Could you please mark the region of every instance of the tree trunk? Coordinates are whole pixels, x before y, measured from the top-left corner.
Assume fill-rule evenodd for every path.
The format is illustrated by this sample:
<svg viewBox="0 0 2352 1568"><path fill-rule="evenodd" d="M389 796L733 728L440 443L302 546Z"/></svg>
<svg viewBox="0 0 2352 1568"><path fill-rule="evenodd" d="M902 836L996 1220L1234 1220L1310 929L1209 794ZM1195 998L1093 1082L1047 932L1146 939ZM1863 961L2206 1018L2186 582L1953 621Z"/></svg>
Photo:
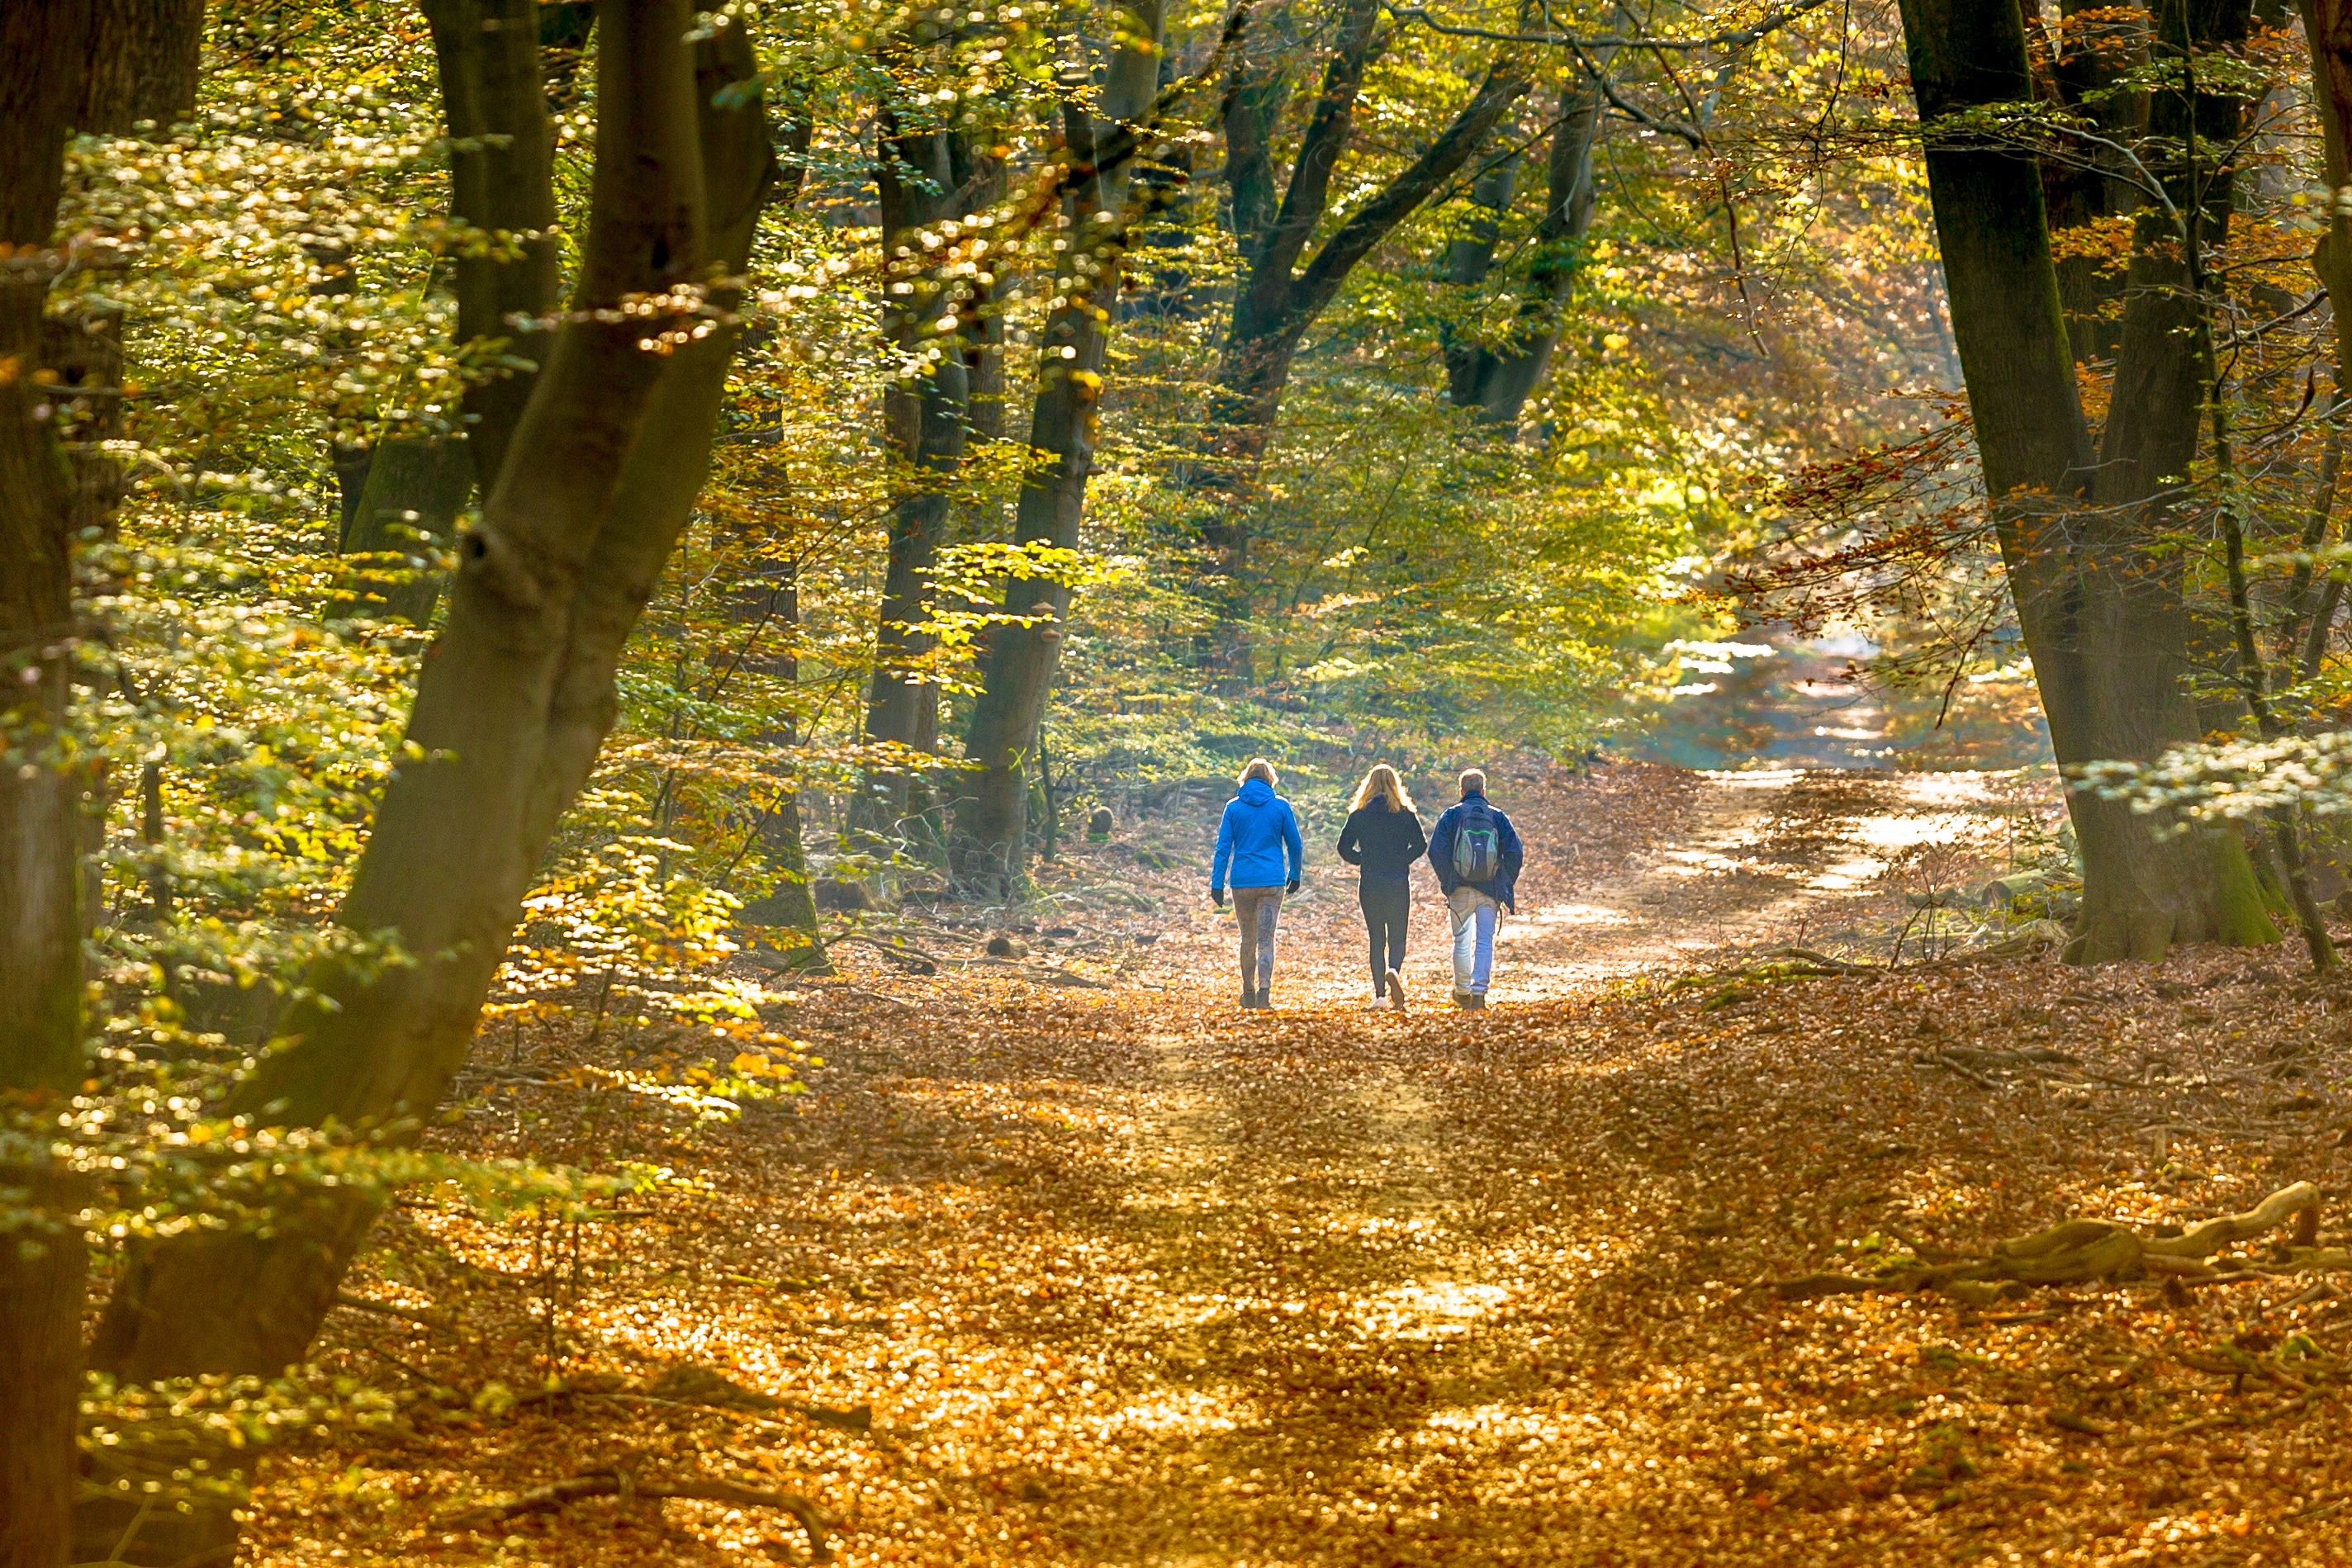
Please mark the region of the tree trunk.
<svg viewBox="0 0 2352 1568"><path fill-rule="evenodd" d="M379 570L365 571L347 586L329 610L329 618L390 617L418 626L429 625L441 591L443 575L430 558L453 538L457 521L472 495L476 473L464 439L450 437L402 437L380 442L371 455L365 484L341 543L341 554L385 557Z"/></svg>
<svg viewBox="0 0 2352 1568"><path fill-rule="evenodd" d="M1518 315L1508 337L1501 347L1466 346L1447 350L1450 391L1455 406L1478 409L1482 421L1508 430L1517 426L1527 401L1546 372L1560 335L1565 308L1594 211L1591 165L1601 120L1601 97L1594 85L1588 81L1563 88L1547 163L1547 206L1538 226Z"/></svg>
<svg viewBox="0 0 2352 1568"><path fill-rule="evenodd" d="M71 670L73 476L57 435L53 396L26 371L41 362L43 302L51 275L63 148L79 99L90 16L87 5L64 3L0 6L0 241L24 257L0 272L0 749L12 757L0 779L0 1092L35 1113L72 1091L83 1072L79 777L63 750ZM48 1157L38 1132L7 1127L0 1157L0 1188L23 1188L0 1229L0 1563L8 1568L59 1568L69 1560L86 1245L68 1223L67 1172Z"/></svg>
<svg viewBox="0 0 2352 1568"><path fill-rule="evenodd" d="M447 625L426 659L406 737L418 754L394 773L339 922L356 933L391 932L415 962L402 967L330 959L308 977L317 992L280 1021L281 1044L236 1092L226 1109L276 1124L342 1127L385 1144L413 1140L465 1060L483 1000L554 827L586 776L616 707L611 675L621 645L685 521L707 457L732 336L721 329L659 358L639 345L658 322L595 320L625 297L698 286L714 252L720 273L740 272L772 164L760 106L719 90L756 78L740 24L688 50L685 0L607 0L599 12L598 120L590 218L573 308L536 381L478 525L461 540ZM302 1356L376 1210L373 1196L344 1187L315 1190L280 1211L270 1232L180 1237L155 1248L129 1270L100 1323L100 1362L131 1382L211 1373L272 1373ZM205 1510L187 1531L142 1532L127 1560L159 1563L224 1545L235 1530L224 1511Z"/></svg>
<svg viewBox="0 0 2352 1568"><path fill-rule="evenodd" d="M2127 147L2143 133L2149 106L2147 92L2127 90L2120 84L2130 70L2145 65L2145 52L2135 34L2140 23L2091 0L2062 0L2060 35L2044 51L2050 68L2049 94L2069 110L2087 119L2101 138ZM2114 150L2077 140L2073 143L2074 162L2044 163L2042 172L2051 230L2054 233L2134 212L2141 201ZM2120 345L2117 306L2125 292L2121 271L2102 255L2071 255L2055 262L2071 348L2078 362L2113 361Z"/></svg>
<svg viewBox="0 0 2352 1568"><path fill-rule="evenodd" d="M1302 339L1357 265L1454 176L1530 85L1530 71L1520 55L1508 48L1498 56L1472 99L1414 162L1370 197L1299 267L1300 259L1327 207L1339 158L1352 136L1354 109L1366 70L1379 46L1377 0L1346 0L1320 95L1302 137L1281 205L1259 240L1239 288L1195 457L1178 471L1179 483L1214 500L1194 525L1217 564L1216 623L1207 660L1231 678L1248 679L1248 536L1244 508Z"/></svg>
<svg viewBox="0 0 2352 1568"><path fill-rule="evenodd" d="M73 541L86 531L111 528L121 473L96 446L120 422L121 322L111 313L44 325L42 308L59 256L55 231L65 142L71 130L127 135L142 122L176 120L193 109L203 15L200 0L26 0L0 9L0 248L16 258L0 271L0 750L11 758L0 773L0 1095L41 1124L84 1075L81 943L89 917L81 884L87 771L71 764L68 727L74 639ZM37 1128L0 1128L0 1190L11 1191L0 1249L0 1568L57 1568L72 1560L87 1247L74 1217L88 1198L81 1181L50 1159Z"/></svg>
<svg viewBox="0 0 2352 1568"><path fill-rule="evenodd" d="M755 831L767 863L780 873L764 895L747 904L740 915L749 924L786 928L805 940L790 953L796 966L819 973L830 969L823 948L815 943L820 929L807 870L797 771L788 764L774 768L773 797L760 804ZM761 601L754 638L772 637L778 651L772 654L747 653L744 667L766 674L781 685L794 685L799 678L798 647L801 632L799 583L801 562L796 558L772 566L764 593L754 592ZM788 718L782 727L760 738L767 744L788 750L800 743L797 723Z"/></svg>
<svg viewBox="0 0 2352 1568"><path fill-rule="evenodd" d="M1062 206L1065 232L1072 238L1053 291L1063 302L1049 314L1042 347L1026 463L1016 508L1015 543L1074 549L1080 541L1086 490L1093 465L1096 414L1105 367L1108 308L1115 303L1128 241L1126 208L1133 162L1074 181ZM1002 613L1035 620L1034 625L1000 622L991 631L983 687L967 733L965 773L955 812L957 874L974 884L1007 892L1025 875L1027 851L1026 758L1034 749L1069 608L1070 588L1059 581L1015 578L1006 583ZM1125 0L1112 23L1119 43L1110 59L1099 124L1074 93L1064 101L1066 156L1080 170L1091 167L1102 131L1141 120L1155 98L1163 10L1160 0Z"/></svg>
<svg viewBox="0 0 2352 1568"><path fill-rule="evenodd" d="M2151 758L2180 737L2188 706L2180 686L2189 624L2177 585L2148 567L2143 520L2114 527L2080 510L2093 490L2093 458L2074 372L2037 166L2026 153L1985 145L1978 133L1940 141L1930 131L1926 162L1952 316L2003 560L2060 764L2070 768L2109 758ZM2084 866L2084 912L2067 956L2077 962L2158 957L2174 940L2275 940L2238 834L2158 841L2150 820L2084 791L2068 800ZM2015 1L1904 0L1902 11L1920 117L1927 123L1972 106L2029 101L2033 90L2023 22ZM2192 346L2162 339L2151 319L2174 302L2141 294L2117 387L2147 387L2127 438L2108 430L2110 448L2137 473L2165 472L2147 455L2178 430L2177 409L2157 413L2161 396L2186 397L2190 445L2200 391L2194 378L2167 381L2164 356L2193 355Z"/></svg>
<svg viewBox="0 0 2352 1568"><path fill-rule="evenodd" d="M937 639L922 629L930 620L930 581L953 508L950 489L962 464L970 431L971 381L961 332L941 332L936 319L954 309L950 284L916 261L925 248L919 236L961 213L951 135L943 129L902 135L886 116L877 172L887 280L884 299L883 334L886 344L920 367L885 394L885 425L889 443L910 469L910 488L892 510L866 724L866 739L928 751L936 741L938 686L926 666ZM854 821L869 831L894 837L903 831L919 776L913 768L874 769Z"/></svg>
<svg viewBox="0 0 2352 1568"><path fill-rule="evenodd" d="M467 442L483 494L490 494L531 392L533 373L546 363L555 335L544 326L515 327L509 318L546 319L560 298L552 175L554 141L539 46L543 16L538 0L424 0L440 75L446 124L452 139L469 145L452 153L452 211L458 219L492 234L520 253L507 257L460 256L455 259L458 341L469 345L500 344L501 375L468 386L464 400Z"/></svg>

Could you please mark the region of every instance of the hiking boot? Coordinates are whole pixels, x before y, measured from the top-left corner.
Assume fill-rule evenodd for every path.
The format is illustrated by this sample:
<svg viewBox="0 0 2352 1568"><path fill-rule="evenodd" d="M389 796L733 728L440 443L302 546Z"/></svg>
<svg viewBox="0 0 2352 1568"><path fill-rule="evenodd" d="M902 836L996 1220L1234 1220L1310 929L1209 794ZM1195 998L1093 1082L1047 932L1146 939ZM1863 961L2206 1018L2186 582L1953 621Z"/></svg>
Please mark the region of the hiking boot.
<svg viewBox="0 0 2352 1568"><path fill-rule="evenodd" d="M1403 1012L1407 1006L1407 991L1400 972L1391 968L1385 975L1385 987L1389 1004L1395 1011Z"/></svg>
<svg viewBox="0 0 2352 1568"><path fill-rule="evenodd" d="M1470 993L1457 990L1453 993L1453 1005L1459 1009L1468 1009L1473 1004L1475 999Z"/></svg>
<svg viewBox="0 0 2352 1568"><path fill-rule="evenodd" d="M1480 993L1472 993L1465 995L1460 1003L1465 1009L1471 1010L1483 1010L1486 1005L1485 994Z"/></svg>

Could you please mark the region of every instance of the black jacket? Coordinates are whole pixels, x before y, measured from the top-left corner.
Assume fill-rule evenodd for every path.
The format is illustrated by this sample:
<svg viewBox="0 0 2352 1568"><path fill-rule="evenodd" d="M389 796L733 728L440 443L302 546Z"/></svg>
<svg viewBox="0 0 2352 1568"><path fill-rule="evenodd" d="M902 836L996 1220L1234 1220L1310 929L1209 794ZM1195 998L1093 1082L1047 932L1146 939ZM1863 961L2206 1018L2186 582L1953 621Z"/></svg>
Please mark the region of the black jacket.
<svg viewBox="0 0 2352 1568"><path fill-rule="evenodd" d="M1341 861L1360 866L1362 881L1406 881L1412 862L1424 855L1427 846L1420 819L1411 811L1396 811L1383 805L1370 805L1350 812L1337 844L1337 852Z"/></svg>

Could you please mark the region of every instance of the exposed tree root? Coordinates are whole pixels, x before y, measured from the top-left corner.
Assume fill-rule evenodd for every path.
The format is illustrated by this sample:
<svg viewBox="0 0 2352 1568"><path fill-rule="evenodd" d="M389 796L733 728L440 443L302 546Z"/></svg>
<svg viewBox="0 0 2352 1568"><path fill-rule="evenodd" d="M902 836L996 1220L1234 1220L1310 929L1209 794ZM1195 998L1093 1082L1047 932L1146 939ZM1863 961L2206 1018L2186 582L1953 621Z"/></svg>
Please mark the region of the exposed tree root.
<svg viewBox="0 0 2352 1568"><path fill-rule="evenodd" d="M719 1480L703 1479L664 1480L639 1479L621 1469L588 1472L534 1489L505 1503L483 1505L445 1515L433 1524L436 1530L480 1529L521 1515L556 1511L578 1500L603 1496L618 1496L625 1506L635 1499L682 1499L722 1502L740 1507L775 1508L793 1514L809 1539L812 1563L833 1560L820 1512L811 1501L796 1494L759 1490Z"/></svg>
<svg viewBox="0 0 2352 1568"><path fill-rule="evenodd" d="M1970 1261L1894 1268L1874 1277L1817 1274L1775 1282L1772 1290L1781 1300L1804 1300L1842 1293L1935 1290L1971 1305L1985 1305L2014 1285L2030 1287L2160 1276L2189 1282L2220 1282L2225 1276L2207 1261L2224 1249L2295 1222L2284 1259L2271 1265L2247 1265L2236 1277L2262 1274L2287 1275L2319 1270L2352 1269L2352 1250L2317 1247L2322 1195L2313 1183L2299 1182L2271 1194L2252 1210L2210 1219L2177 1237L2143 1236L2112 1221L2072 1219L2041 1232L1997 1245L1989 1258Z"/></svg>

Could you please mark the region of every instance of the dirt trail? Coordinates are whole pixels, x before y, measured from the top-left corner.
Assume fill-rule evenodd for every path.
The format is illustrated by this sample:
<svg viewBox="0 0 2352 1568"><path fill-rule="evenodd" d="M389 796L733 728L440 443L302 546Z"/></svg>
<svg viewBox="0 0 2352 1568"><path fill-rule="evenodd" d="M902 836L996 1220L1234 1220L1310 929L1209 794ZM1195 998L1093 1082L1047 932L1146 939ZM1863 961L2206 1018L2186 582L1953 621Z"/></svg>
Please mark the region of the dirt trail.
<svg viewBox="0 0 2352 1568"><path fill-rule="evenodd" d="M793 992L782 1013L821 1057L807 1101L632 1152L678 1175L629 1222L585 1229L559 1325L525 1297L507 1337L564 1346L563 1375L638 1383L690 1359L797 1402L874 1410L871 1435L675 1406L547 1404L509 1416L406 1494L439 1505L493 1474L550 1479L614 1459L802 1490L838 1521L843 1563L1148 1568L1460 1568L1465 1564L1651 1565L2342 1563L2333 1534L2300 1524L2346 1436L2334 1406L2275 1406L2218 1459L2202 1452L2238 1419L2226 1380L2157 1371L2167 1354L2256 1320L2293 1329L2294 1280L2203 1291L2177 1309L2135 1287L1980 1319L1944 1302L1866 1295L1782 1305L1753 1287L1874 1247L1976 1251L2075 1211L2185 1220L2246 1202L2284 1171L2327 1184L2352 1173L2332 1129L2275 1107L2278 1040L2315 1040L2311 1084L2351 1068L2324 993L2284 989L2291 956L2183 955L2162 978L2129 966L2053 987L2018 965L1803 981L1715 1010L1638 978L1782 941L1879 943L1906 909L1882 869L1926 853L1929 878L1981 874L1932 841L1960 833L1996 852L2013 779L1806 773L1708 775L1622 765L1496 789L1533 848L1488 1011L1370 1012L1350 877L1317 838L1307 896L1286 912L1273 1013L1234 1008L1231 925L1201 899L1207 823L1169 824L1160 846L1194 858L1153 883L1170 926L1115 989L1035 987L981 971L921 979L877 967ZM754 1511L674 1503L656 1540L626 1512L566 1518L550 1558L587 1568L647 1562L745 1568L792 1554L791 1536ZM1921 1065L1923 1039L1941 1049L2059 1040L2086 1059L2084 1084L1994 1083ZM350 1453L320 1454L311 1508L273 1515L262 1563L310 1568L352 1489ZM1422 998L1445 994L1440 905L1423 887L1410 977ZM397 1561L512 1561L539 1550L528 1532L478 1553L438 1547ZM2136 1129L2223 1120L2242 1133L2147 1145ZM483 1263L496 1249L445 1227L436 1244Z"/></svg>
<svg viewBox="0 0 2352 1568"><path fill-rule="evenodd" d="M1924 846L1948 845L1939 886L1995 865L2021 810L2046 801L2047 786L2037 775L1795 769L1696 773L1659 767L1621 767L1596 776L1553 776L1497 783L1496 802L1513 815L1530 848L1516 916L1498 934L1496 1004L1587 994L1598 984L1779 944L1820 941L1897 910L1916 879L1884 878L1892 862ZM1369 973L1350 868L1333 862L1325 845L1310 845L1307 897L1286 907L1276 999L1318 1006L1368 998ZM1416 869L1414 925L1406 976L1416 997L1442 1004L1451 988L1444 907L1427 866ZM1169 978L1190 986L1213 981L1231 924L1197 911Z"/></svg>

